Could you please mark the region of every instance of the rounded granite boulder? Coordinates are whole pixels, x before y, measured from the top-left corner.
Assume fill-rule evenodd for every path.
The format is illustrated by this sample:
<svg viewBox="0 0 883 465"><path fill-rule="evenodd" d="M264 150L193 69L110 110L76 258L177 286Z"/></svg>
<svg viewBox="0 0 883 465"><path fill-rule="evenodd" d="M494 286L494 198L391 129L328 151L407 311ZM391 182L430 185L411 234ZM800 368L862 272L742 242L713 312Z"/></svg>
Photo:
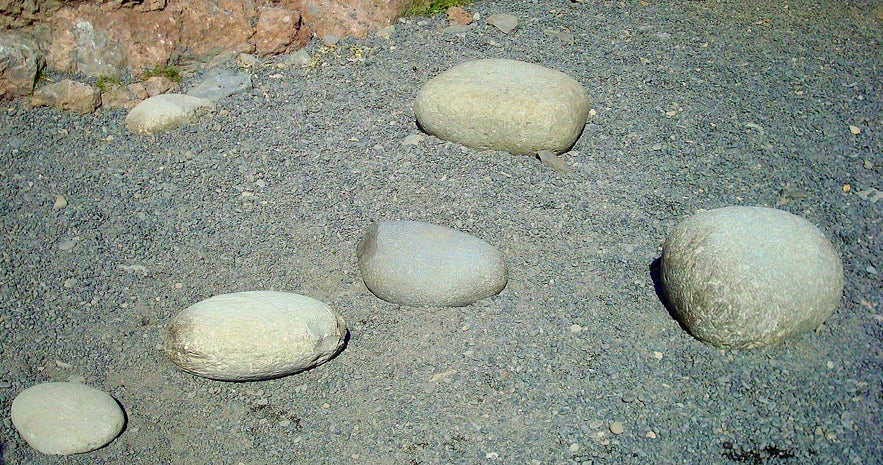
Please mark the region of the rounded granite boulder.
<svg viewBox="0 0 883 465"><path fill-rule="evenodd" d="M29 445L43 454L52 455L67 455L87 452L103 447L119 435L125 425L125 415L116 400L105 392L82 384L69 382L49 382L35 385L23 391L12 401L11 418L14 427Z"/></svg>
<svg viewBox="0 0 883 465"><path fill-rule="evenodd" d="M414 106L417 121L424 131L437 137L473 148L501 150L518 155L532 155L544 150L559 154L570 150L583 131L590 110L588 93L579 82L564 73L535 64L505 59L483 59L463 63L444 72L427 82L417 95Z"/></svg>
<svg viewBox="0 0 883 465"><path fill-rule="evenodd" d="M175 316L169 324L165 342L165 350L172 362L184 371L208 378L226 381L248 381L275 378L299 372L326 362L342 349L347 331L344 320L323 302L303 295L271 291L249 291L215 296L192 305Z"/></svg>
<svg viewBox="0 0 883 465"><path fill-rule="evenodd" d="M671 310L687 330L696 338L719 348L751 348L775 345L789 337L817 328L830 316L839 303L844 285L843 266L832 245L819 229L804 219L781 210L761 207L734 206L700 212L686 219L674 228L664 242L661 267L661 282Z"/></svg>
<svg viewBox="0 0 883 465"><path fill-rule="evenodd" d="M359 243L357 250L358 262L362 277L369 290L381 299L393 303L410 306L464 306L499 293L506 286L508 278L507 267L502 253L490 244L473 236L447 227L412 221L382 221L371 225Z"/></svg>

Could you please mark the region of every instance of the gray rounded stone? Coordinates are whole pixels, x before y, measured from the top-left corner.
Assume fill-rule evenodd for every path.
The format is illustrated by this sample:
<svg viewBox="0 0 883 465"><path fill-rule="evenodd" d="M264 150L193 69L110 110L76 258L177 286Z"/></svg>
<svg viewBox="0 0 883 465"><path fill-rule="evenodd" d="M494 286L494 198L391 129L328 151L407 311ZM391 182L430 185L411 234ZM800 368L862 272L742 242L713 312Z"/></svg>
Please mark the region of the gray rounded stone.
<svg viewBox="0 0 883 465"><path fill-rule="evenodd" d="M446 227L421 222L405 221L382 221L371 225L358 245L357 252L359 266L364 283L377 297L392 303L411 306L464 306L499 293L506 286L508 278L507 268L502 252L486 242L468 234Z"/></svg>
<svg viewBox="0 0 883 465"><path fill-rule="evenodd" d="M211 100L182 94L162 94L146 99L131 109L125 120L126 127L130 132L140 135L151 135L192 123L201 116L215 110L215 104Z"/></svg>
<svg viewBox="0 0 883 465"><path fill-rule="evenodd" d="M326 362L342 349L347 331L345 321L323 302L303 295L271 291L249 291L215 296L192 305L175 316L169 324L165 342L165 350L172 362L184 371L208 378L227 381L245 381L275 378L299 372Z"/></svg>
<svg viewBox="0 0 883 465"><path fill-rule="evenodd" d="M688 331L698 339L720 348L751 348L775 345L787 338L816 328L828 318L839 304L844 284L843 266L838 255L831 244L818 228L802 218L781 210L759 207L735 206L700 212L688 218L675 227L663 244L661 282L672 311Z"/></svg>
<svg viewBox="0 0 883 465"><path fill-rule="evenodd" d="M568 151L580 136L590 111L588 94L581 84L566 74L539 65L506 59L483 59L460 64L431 79L418 93L414 105L415 116L423 130L440 138L474 148L500 150L519 155L531 155L543 150L559 154Z"/></svg>
<svg viewBox="0 0 883 465"><path fill-rule="evenodd" d="M24 390L14 399L11 409L11 417L13 425L20 435L29 445L43 454L56 455L67 455L87 452L103 447L119 435L125 423L125 415L117 402L108 394L102 391L82 384L66 382L52 382L39 384Z"/></svg>

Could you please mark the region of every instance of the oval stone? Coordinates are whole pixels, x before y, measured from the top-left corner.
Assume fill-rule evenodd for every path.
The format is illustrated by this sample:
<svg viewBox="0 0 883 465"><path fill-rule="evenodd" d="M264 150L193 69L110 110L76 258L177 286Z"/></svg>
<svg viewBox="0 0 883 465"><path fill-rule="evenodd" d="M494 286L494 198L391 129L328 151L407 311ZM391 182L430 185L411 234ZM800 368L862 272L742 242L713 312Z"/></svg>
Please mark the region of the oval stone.
<svg viewBox="0 0 883 465"><path fill-rule="evenodd" d="M440 74L425 84L416 97L414 109L418 123L424 131L437 137L473 148L501 150L520 155L531 155L544 150L558 154L568 151L574 144L582 132L590 110L588 93L581 84L566 74L539 65L507 59L484 59L462 63Z"/></svg>
<svg viewBox="0 0 883 465"><path fill-rule="evenodd" d="M368 289L378 297L392 303L411 306L464 306L499 293L506 286L508 278L507 266L501 252L486 242L468 234L449 228L422 222L404 221L382 221L371 225L358 245L357 256L362 277Z"/></svg>
<svg viewBox="0 0 883 465"><path fill-rule="evenodd" d="M787 338L816 328L827 319L838 305L843 291L844 279L842 264L832 245L817 227L804 219L781 210L761 207L734 206L701 212L689 217L674 228L664 242L661 269L661 282L671 310L689 332L698 339L720 348L751 348L775 345Z"/></svg>
<svg viewBox="0 0 883 465"><path fill-rule="evenodd" d="M169 324L165 344L165 350L172 362L184 371L208 378L227 381L245 381L275 378L299 372L326 362L342 349L347 331L345 321L323 302L300 294L270 291L249 291L215 296L199 302L178 313Z"/></svg>
<svg viewBox="0 0 883 465"><path fill-rule="evenodd" d="M211 100L180 94L161 94L144 100L131 109L125 120L126 127L130 132L140 135L152 135L192 123L200 116L214 111L215 105Z"/></svg>
<svg viewBox="0 0 883 465"><path fill-rule="evenodd" d="M11 420L16 430L29 445L43 454L56 455L67 455L87 452L103 447L119 435L125 423L125 415L116 400L105 392L82 384L67 382L52 382L39 384L24 390L14 399L11 409Z"/></svg>

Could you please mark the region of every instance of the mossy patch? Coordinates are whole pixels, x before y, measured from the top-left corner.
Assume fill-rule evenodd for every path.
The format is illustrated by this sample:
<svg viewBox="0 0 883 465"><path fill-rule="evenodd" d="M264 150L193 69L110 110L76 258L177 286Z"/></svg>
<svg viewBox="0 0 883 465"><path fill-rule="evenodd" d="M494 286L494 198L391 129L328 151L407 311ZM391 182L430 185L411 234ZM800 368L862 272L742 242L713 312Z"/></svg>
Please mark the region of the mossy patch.
<svg viewBox="0 0 883 465"><path fill-rule="evenodd" d="M462 6L470 4L471 0L434 0L428 3L424 1L417 0L405 11L404 16L433 16L446 11L449 7L458 6Z"/></svg>

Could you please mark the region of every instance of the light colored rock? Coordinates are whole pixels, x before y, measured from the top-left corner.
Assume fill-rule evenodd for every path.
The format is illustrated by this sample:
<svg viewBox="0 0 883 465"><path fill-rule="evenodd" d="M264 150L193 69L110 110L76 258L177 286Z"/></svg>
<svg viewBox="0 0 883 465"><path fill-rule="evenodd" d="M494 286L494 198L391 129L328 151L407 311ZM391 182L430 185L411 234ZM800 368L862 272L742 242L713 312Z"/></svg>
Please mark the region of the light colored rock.
<svg viewBox="0 0 883 465"><path fill-rule="evenodd" d="M488 16L487 22L506 34L510 34L518 28L519 24L519 19L512 15L504 13L499 13Z"/></svg>
<svg viewBox="0 0 883 465"><path fill-rule="evenodd" d="M218 102L222 99L234 94L242 93L252 88L253 84L249 74L229 70L220 68L216 68L206 73L201 83L196 86L187 92L188 95L209 100L213 102Z"/></svg>
<svg viewBox="0 0 883 465"><path fill-rule="evenodd" d="M17 97L26 95L32 92L34 88L38 72L44 64L44 58L33 38L25 34L17 33L0 33L0 99Z"/></svg>
<svg viewBox="0 0 883 465"><path fill-rule="evenodd" d="M65 382L54 382L35 385L23 391L14 399L11 409L11 419L16 430L29 445L43 454L58 455L66 455L87 452L103 447L119 435L125 423L125 415L117 402L108 394L102 391L82 384Z"/></svg>
<svg viewBox="0 0 883 465"><path fill-rule="evenodd" d="M259 9L259 15L253 39L256 48L256 52L259 57L288 53L301 48L310 41L311 33L308 27L304 26L299 12L284 8L265 6Z"/></svg>
<svg viewBox="0 0 883 465"><path fill-rule="evenodd" d="M92 113L100 104L100 91L95 87L68 79L64 79L58 82L41 86L35 90L31 99L31 105L35 107L40 106L50 106L61 111L74 112L85 114Z"/></svg>
<svg viewBox="0 0 883 465"><path fill-rule="evenodd" d="M501 252L486 242L468 234L446 227L421 222L403 221L382 221L371 225L358 245L357 254L360 271L366 286L378 297L392 303L413 306L464 306L499 293L506 286L508 278L507 266Z"/></svg>
<svg viewBox="0 0 883 465"><path fill-rule="evenodd" d="M533 154L545 149L556 154L564 153L575 143L584 128L589 112L589 97L584 87L566 74L539 65L506 59L485 59L462 63L433 78L419 91L413 106L418 122L424 131L435 136L473 148L501 150L520 155Z"/></svg>
<svg viewBox="0 0 883 465"><path fill-rule="evenodd" d="M326 362L342 349L347 331L344 320L322 301L296 294L270 291L252 291L214 296L191 306L174 317L168 327L165 349L170 359L182 370L208 378L227 381L240 381L270 379L299 372Z"/></svg>
<svg viewBox="0 0 883 465"><path fill-rule="evenodd" d="M700 340L721 348L751 348L775 345L787 338L816 328L824 322L839 304L844 284L843 267L835 250L819 229L806 220L781 210L759 207L734 206L701 212L689 217L674 228L665 240L662 257L661 280L671 310L690 333Z"/></svg>
<svg viewBox="0 0 883 465"><path fill-rule="evenodd" d="M146 99L134 107L127 116L125 123L128 130L134 134L149 135L186 125L194 121L200 116L214 111L215 107L213 102L209 100L182 94L163 94Z"/></svg>

